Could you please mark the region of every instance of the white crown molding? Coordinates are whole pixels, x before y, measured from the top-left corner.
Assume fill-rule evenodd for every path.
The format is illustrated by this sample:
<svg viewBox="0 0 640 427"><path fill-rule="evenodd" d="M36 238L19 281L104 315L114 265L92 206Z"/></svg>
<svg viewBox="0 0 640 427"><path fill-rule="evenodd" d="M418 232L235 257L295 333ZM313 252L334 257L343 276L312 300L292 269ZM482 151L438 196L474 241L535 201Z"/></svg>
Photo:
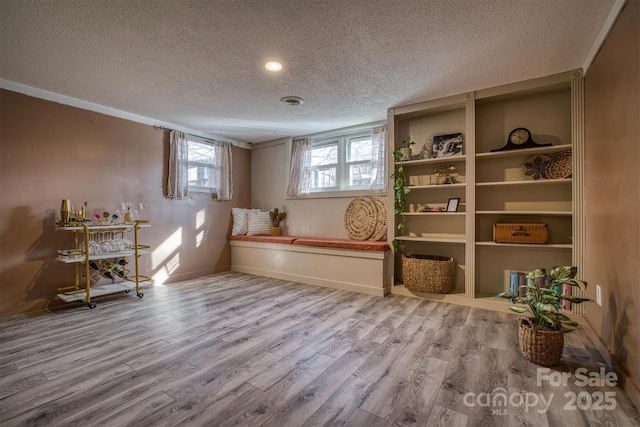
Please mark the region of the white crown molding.
<svg viewBox="0 0 640 427"><path fill-rule="evenodd" d="M585 75L594 60L609 34L623 8L627 1L628 0L616 0L610 12L592 46L588 54L582 68Z"/></svg>
<svg viewBox="0 0 640 427"><path fill-rule="evenodd" d="M247 149L251 149L251 144L234 140L222 136L184 127L170 123L143 116L90 102L18 83L3 79L0 79L0 88L37 98L46 100L74 107L140 123L156 127L177 130L196 136L203 138L229 142L239 147Z"/></svg>

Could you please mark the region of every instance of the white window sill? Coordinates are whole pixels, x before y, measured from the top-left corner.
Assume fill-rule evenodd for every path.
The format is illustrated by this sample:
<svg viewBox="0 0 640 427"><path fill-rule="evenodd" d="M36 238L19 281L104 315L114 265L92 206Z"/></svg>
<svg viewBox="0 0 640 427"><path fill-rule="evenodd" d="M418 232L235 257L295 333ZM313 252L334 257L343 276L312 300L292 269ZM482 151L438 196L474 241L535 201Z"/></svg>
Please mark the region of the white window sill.
<svg viewBox="0 0 640 427"><path fill-rule="evenodd" d="M299 200L310 199L333 198L350 198L366 196L375 196L386 197L386 193L378 194L371 193L369 190L352 190L350 191L336 191L314 192L308 193L310 194L306 196L301 198L293 198L287 197L287 200Z"/></svg>

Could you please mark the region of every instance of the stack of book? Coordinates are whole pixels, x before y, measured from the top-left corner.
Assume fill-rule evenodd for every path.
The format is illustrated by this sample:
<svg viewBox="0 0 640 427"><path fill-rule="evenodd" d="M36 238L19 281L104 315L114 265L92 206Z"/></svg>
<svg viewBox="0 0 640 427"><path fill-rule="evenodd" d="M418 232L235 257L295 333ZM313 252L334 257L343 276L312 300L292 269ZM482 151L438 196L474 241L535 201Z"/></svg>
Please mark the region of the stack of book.
<svg viewBox="0 0 640 427"><path fill-rule="evenodd" d="M509 274L510 281L509 286L509 291L513 294L522 297L524 297L526 293L526 289L524 286L531 284L529 279L526 278L526 272L510 271ZM571 285L565 284L563 285L558 285L554 286L554 290L559 294L564 295L571 295L572 293ZM537 279L537 285L540 287L548 287L552 279L548 278L541 278ZM571 310L571 302L563 299L562 304L562 308L565 310Z"/></svg>

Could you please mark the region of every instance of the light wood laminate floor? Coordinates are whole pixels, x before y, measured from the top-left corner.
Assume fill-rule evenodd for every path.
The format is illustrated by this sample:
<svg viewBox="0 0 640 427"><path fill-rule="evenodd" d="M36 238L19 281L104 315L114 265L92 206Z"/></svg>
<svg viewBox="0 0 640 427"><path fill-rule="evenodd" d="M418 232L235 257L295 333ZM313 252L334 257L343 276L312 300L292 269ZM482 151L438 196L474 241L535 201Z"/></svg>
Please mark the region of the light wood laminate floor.
<svg viewBox="0 0 640 427"><path fill-rule="evenodd" d="M146 289L143 300L130 293L96 299L97 307L91 311L83 304L71 303L50 313L0 318L0 425L81 426L172 426L180 424L199 426L304 426L341 425L370 427L415 425L442 426L639 426L640 416L620 387L596 386L577 387L576 368L597 371L604 363L582 330L567 335L562 365L552 368L551 373L568 372L571 376L565 387L537 381L537 366L523 359L517 346L517 316L399 296L377 297L237 273L227 273ZM601 404L615 409L593 409L600 395L609 397ZM571 396L581 394L582 398L571 409ZM508 398L507 406L500 406L500 393Z"/></svg>

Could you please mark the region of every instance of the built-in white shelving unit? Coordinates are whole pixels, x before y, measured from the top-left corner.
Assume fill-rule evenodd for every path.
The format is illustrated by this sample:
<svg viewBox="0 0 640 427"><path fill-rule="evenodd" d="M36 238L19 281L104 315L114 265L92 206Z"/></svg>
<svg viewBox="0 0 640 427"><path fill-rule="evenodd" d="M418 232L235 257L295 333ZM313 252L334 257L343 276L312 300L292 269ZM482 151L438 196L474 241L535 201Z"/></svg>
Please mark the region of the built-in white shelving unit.
<svg viewBox="0 0 640 427"><path fill-rule="evenodd" d="M542 78L390 109L388 115L389 157L409 137L417 143L413 147L414 159L401 162L390 160L389 168L402 166L410 189L404 218L405 227L400 236L397 231L397 221L389 221L388 232L389 240L397 239L404 244L406 252L455 257L456 267L454 290L449 294L423 294L406 290L402 284L402 257L398 253L389 268L393 275L391 292L495 309L507 309L506 301L487 298L509 288L506 278L509 271L528 271L540 267L548 268L554 265L575 265L583 272L582 256L585 227L582 212L584 137L582 129L584 120L584 89L582 71L576 70ZM549 229L549 244L503 244L494 242L492 233L494 223L546 223ZM568 150L572 151L572 176L561 179L533 179L523 173L523 164L533 156L552 157ZM463 155L433 159L416 159L429 137L437 133L463 133ZM504 151L492 151L505 145L510 131L520 127L529 129L535 142L548 146ZM458 175L454 184L437 185L433 172L436 166L454 165ZM450 198L460 198L459 212L420 212L421 206L444 206ZM394 218L394 193L390 192L388 200L390 218ZM573 312L581 312L580 305Z"/></svg>

